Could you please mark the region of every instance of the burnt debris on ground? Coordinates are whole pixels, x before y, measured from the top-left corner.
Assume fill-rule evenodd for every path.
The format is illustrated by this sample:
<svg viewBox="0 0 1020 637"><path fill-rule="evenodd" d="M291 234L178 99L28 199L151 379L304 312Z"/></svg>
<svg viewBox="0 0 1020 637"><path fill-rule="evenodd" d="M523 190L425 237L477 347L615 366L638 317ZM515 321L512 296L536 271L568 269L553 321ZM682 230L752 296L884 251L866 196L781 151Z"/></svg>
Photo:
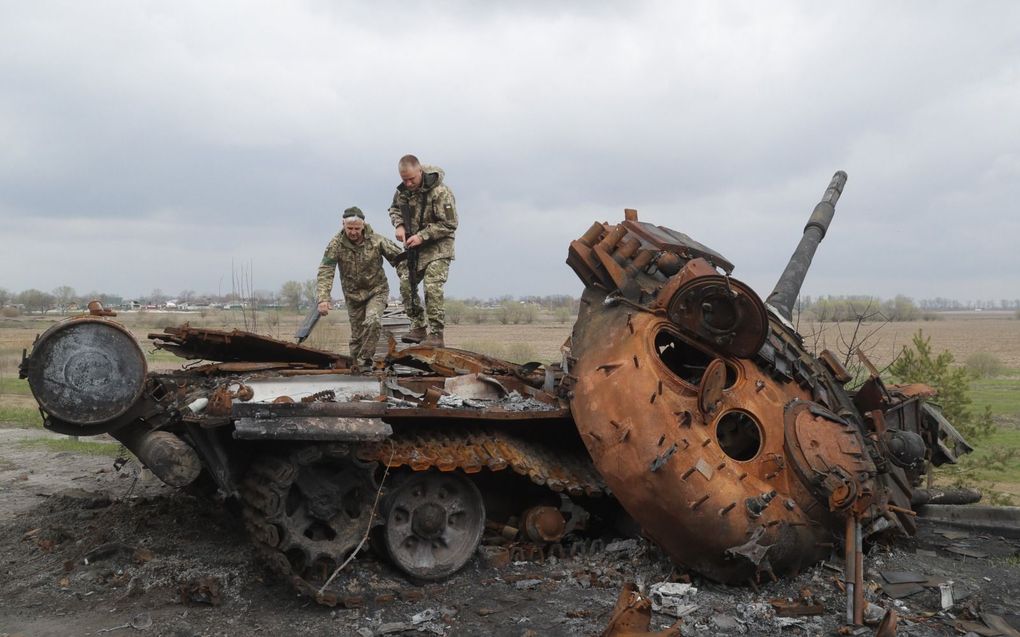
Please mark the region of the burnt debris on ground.
<svg viewBox="0 0 1020 637"><path fill-rule="evenodd" d="M0 589L0 629L21 634L98 634L98 630L128 623L143 613L153 622L146 635L272 634L290 629L345 635L423 634L446 635L599 635L609 625L623 581L651 599L650 630L665 630L678 621L681 635L749 634L766 635L874 634L877 623L890 609L898 615L898 635L1004 634L1020 622L1020 570L1015 566L1020 545L1016 540L922 523L916 539L891 547L875 545L867 556L866 592L869 627L845 630L842 564L837 556L792 577L764 583L757 589L719 585L672 566L659 549L644 540L607 536L530 550L490 529L480 554L462 571L441 584L416 585L368 550L357 558L357 568L345 573L343 587L351 593L346 607L325 608L287 594L288 586L257 562L236 517L215 501L149 486L143 495L131 494L132 477L106 480L115 490L64 489L0 523L0 553L4 576ZM81 631L59 632L42 614ZM945 584L950 583L952 602L943 609Z"/></svg>

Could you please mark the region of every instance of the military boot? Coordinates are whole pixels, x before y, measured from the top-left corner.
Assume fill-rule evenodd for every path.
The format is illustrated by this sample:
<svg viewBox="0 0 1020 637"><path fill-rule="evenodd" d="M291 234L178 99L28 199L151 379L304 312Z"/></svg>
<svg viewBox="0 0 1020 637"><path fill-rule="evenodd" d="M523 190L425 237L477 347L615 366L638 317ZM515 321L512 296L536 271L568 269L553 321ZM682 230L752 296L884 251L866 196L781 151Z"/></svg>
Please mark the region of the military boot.
<svg viewBox="0 0 1020 637"><path fill-rule="evenodd" d="M423 345L442 348L445 347L443 331L438 331L430 334L424 339Z"/></svg>
<svg viewBox="0 0 1020 637"><path fill-rule="evenodd" d="M421 343L426 337L426 331L425 327L413 327L409 332L401 337L401 341L405 343Z"/></svg>

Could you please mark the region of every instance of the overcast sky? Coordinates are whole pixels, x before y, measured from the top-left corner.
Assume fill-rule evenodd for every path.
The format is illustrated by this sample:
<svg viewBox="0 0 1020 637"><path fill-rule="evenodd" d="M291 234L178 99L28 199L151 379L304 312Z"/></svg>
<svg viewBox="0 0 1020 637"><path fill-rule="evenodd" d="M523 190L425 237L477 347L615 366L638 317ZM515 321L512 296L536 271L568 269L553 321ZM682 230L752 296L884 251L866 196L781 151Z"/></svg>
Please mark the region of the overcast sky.
<svg viewBox="0 0 1020 637"><path fill-rule="evenodd" d="M641 219L678 229L722 253L737 266L734 274L767 296L835 169L847 170L848 184L803 290L807 294L869 294L968 299L1020 299L1020 3L538 2L169 2L0 2L0 288L50 290L59 285L138 296L153 291L227 292L238 264L251 264L253 287L275 290L287 279L311 279L343 208L358 204L378 230L392 233L385 213L398 180L395 161L406 152L443 167L458 202L457 256L446 293L457 296L580 293L580 283L564 263L568 244L597 220L618 221L625 207L637 208Z"/></svg>

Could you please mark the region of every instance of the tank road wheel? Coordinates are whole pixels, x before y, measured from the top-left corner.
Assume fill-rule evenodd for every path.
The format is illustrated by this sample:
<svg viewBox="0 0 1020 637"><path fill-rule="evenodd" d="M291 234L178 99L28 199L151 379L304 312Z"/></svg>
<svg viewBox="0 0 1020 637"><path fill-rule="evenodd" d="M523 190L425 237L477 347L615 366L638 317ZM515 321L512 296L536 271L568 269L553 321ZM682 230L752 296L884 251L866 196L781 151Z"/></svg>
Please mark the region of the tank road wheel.
<svg viewBox="0 0 1020 637"><path fill-rule="evenodd" d="M302 448L286 457L269 456L258 459L251 466L242 487L245 522L257 548L272 570L292 582L300 593L314 597L330 575L356 549L369 527L379 523L377 515L373 520L372 509L378 485L374 478L375 463L367 463L354 458L344 445L324 445ZM328 593L319 601L329 604L331 599Z"/></svg>
<svg viewBox="0 0 1020 637"><path fill-rule="evenodd" d="M480 492L473 482L460 473L442 473L431 471L411 474L387 492L383 506L384 525L381 539L388 555L396 566L413 577L425 580L438 580L450 575L463 567L474 554L480 542L484 528L486 516L484 503Z"/></svg>

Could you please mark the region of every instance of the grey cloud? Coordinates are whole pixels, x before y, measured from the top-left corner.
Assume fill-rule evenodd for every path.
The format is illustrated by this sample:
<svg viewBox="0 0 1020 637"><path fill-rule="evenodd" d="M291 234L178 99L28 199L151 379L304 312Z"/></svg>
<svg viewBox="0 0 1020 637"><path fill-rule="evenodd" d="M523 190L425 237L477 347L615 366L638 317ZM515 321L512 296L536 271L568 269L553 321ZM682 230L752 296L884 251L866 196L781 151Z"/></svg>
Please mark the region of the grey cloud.
<svg viewBox="0 0 1020 637"><path fill-rule="evenodd" d="M231 260L255 262L262 288L309 277L343 206L359 204L380 229L396 178L394 160L409 151L445 167L463 218L450 294L473 295L577 292L577 281L563 263L567 243L596 219L617 220L625 206L640 208L643 219L677 227L735 260L738 275L766 294L834 169L847 169L851 179L805 292L1014 297L1020 264L1012 246L1020 170L1020 8L1011 3L824 6L806 3L514 3L490 7L473 3L88 3L10 4L0 29L0 217L7 250L0 257L0 286L103 288L132 293L189 288L211 291ZM87 265L72 260L86 240L93 256ZM978 256L945 265L960 253Z"/></svg>

